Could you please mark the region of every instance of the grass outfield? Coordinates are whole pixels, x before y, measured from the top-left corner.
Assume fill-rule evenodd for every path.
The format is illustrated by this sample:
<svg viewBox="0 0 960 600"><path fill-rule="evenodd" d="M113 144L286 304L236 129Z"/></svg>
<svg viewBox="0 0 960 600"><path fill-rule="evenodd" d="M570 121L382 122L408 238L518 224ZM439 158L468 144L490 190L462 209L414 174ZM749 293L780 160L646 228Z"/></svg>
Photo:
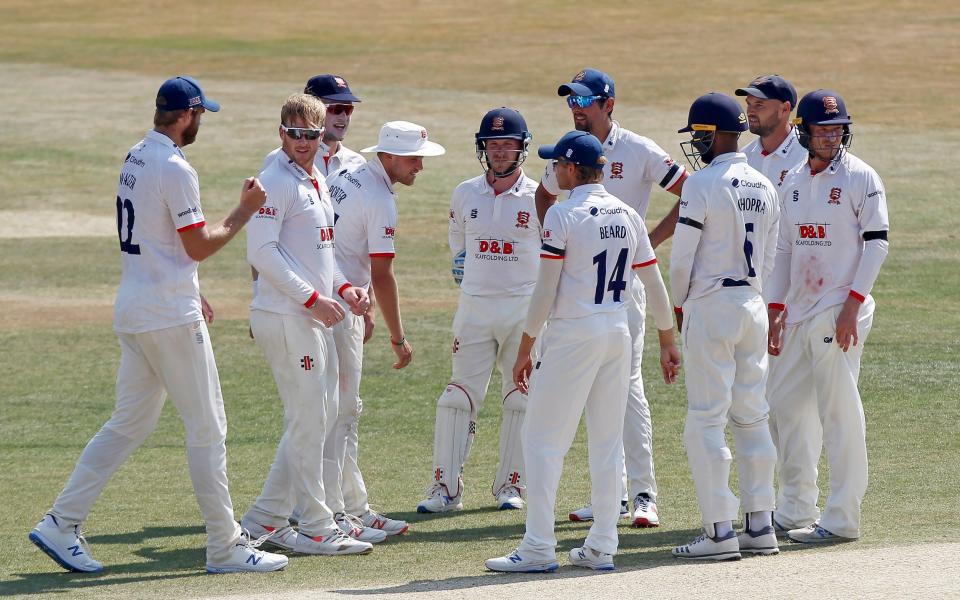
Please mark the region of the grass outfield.
<svg viewBox="0 0 960 600"><path fill-rule="evenodd" d="M872 480L863 507L863 547L955 540L960 532L960 435L960 356L960 254L954 161L960 138L950 103L960 89L960 12L953 3L762 2L739 14L721 2L596 7L566 2L486 2L484 13L437 2L412 2L401 12L386 2L357 3L304 15L281 3L127 4L112 2L8 2L0 10L0 173L0 361L0 528L8 534L0 559L0 596L72 593L73 597L183 597L395 585L418 580L457 580L465 588L498 580L483 571L482 559L510 551L523 533L523 513L494 511L488 489L496 463L499 411L494 392L484 408L466 475L466 511L427 519L412 512L430 476L435 399L449 376L449 332L457 292L449 278L445 226L449 193L458 182L479 173L472 142L480 116L492 106L513 105L524 113L538 143L550 143L570 127L569 112L554 89L585 65L606 69L617 81L616 119L680 157L678 129L693 98L711 88L729 92L765 71L782 72L804 93L815 86L835 87L844 97L855 120L854 152L877 169L887 186L892 225L890 253L874 293L879 305L863 364L861 384L867 418ZM178 72L196 75L224 110L205 116L198 142L185 151L200 175L205 214L218 219L236 202L241 179L257 170L264 154L277 145L276 122L281 101L314 73L341 72L364 101L355 113L348 146L372 145L381 122L401 118L424 124L449 154L429 160L414 189L401 188L397 265L406 327L416 353L412 367L395 373L383 325L366 349L361 459L374 507L413 523L410 535L379 545L370 557L293 559L287 571L267 576L204 577L203 529L187 475L182 426L169 402L156 432L113 478L86 524L94 555L108 567L101 575L66 575L30 544L25 536L62 488L81 450L112 410L118 347L109 323L118 274L113 200L121 157L150 125L152 98L163 79ZM201 266L201 287L219 313L211 330L227 407L229 476L238 517L261 489L279 437L283 413L261 351L245 336L249 285L242 238ZM645 368L654 421L661 529L641 531L622 528L619 570L648 569L671 563L668 548L692 537L700 522L681 437L685 407L683 388L657 382L650 337ZM590 496L583 431L568 456L557 505L560 550L580 544L586 527L565 522L565 514ZM648 222L655 223L672 203L672 197L655 190ZM543 162L533 157L526 171L536 178ZM584 22L598 23L592 32L577 29Z"/></svg>

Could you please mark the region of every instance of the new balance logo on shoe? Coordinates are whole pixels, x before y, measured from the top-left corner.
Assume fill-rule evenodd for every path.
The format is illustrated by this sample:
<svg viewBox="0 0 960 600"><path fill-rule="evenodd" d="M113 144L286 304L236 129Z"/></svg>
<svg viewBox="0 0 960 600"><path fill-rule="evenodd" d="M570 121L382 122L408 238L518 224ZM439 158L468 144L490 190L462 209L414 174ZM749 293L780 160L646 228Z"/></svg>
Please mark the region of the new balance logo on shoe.
<svg viewBox="0 0 960 600"><path fill-rule="evenodd" d="M71 551L72 556L78 556L83 554L83 553L79 545L74 545L67 548Z"/></svg>
<svg viewBox="0 0 960 600"><path fill-rule="evenodd" d="M260 557L257 556L253 554L252 554L247 558L246 562L255 566L262 560L262 556Z"/></svg>
<svg viewBox="0 0 960 600"><path fill-rule="evenodd" d="M507 557L510 562L514 563L518 563L522 561L522 559L517 553L513 553Z"/></svg>

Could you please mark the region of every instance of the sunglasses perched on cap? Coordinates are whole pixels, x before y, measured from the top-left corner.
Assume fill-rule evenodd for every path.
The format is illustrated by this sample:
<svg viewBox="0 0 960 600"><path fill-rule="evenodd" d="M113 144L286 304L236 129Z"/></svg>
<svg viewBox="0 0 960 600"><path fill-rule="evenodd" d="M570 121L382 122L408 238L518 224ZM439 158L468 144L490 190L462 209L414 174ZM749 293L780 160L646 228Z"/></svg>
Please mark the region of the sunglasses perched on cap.
<svg viewBox="0 0 960 600"><path fill-rule="evenodd" d="M596 95L587 96L581 95L567 95L567 103L570 108L580 107L581 108L586 108L598 101L602 101L606 99L606 96Z"/></svg>
<svg viewBox="0 0 960 600"><path fill-rule="evenodd" d="M354 105L350 104L325 104L326 111L335 115L345 114L348 116L350 116L354 110Z"/></svg>
<svg viewBox="0 0 960 600"><path fill-rule="evenodd" d="M324 130L320 129L289 127L281 124L281 128L288 137L295 140L299 140L302 138L308 140L315 140L319 138Z"/></svg>

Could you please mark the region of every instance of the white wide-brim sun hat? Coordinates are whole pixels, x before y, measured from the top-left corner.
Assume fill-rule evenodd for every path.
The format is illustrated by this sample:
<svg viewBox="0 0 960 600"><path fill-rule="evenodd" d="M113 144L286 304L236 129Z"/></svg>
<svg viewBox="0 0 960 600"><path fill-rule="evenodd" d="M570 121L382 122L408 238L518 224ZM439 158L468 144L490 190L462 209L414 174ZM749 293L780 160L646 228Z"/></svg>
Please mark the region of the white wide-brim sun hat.
<svg viewBox="0 0 960 600"><path fill-rule="evenodd" d="M363 153L382 152L400 156L439 156L445 154L445 148L434 142L429 141L427 132L425 128L417 124L405 121L392 121L384 124L380 131L377 145L362 149Z"/></svg>

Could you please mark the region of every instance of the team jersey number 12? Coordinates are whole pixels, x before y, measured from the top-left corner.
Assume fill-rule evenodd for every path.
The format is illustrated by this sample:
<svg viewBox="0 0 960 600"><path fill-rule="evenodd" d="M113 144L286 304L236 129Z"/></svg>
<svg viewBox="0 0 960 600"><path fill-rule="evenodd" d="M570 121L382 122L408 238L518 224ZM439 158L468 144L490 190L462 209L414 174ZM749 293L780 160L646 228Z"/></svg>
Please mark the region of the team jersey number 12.
<svg viewBox="0 0 960 600"><path fill-rule="evenodd" d="M612 292L614 302L621 302L621 295L627 286L625 277L628 248L621 248L608 280L606 275L607 271L607 249L593 257L593 262L597 267L597 280L595 292L595 304L603 304L607 292Z"/></svg>
<svg viewBox="0 0 960 600"><path fill-rule="evenodd" d="M128 199L123 199L118 195L116 199L117 217L117 226L121 252L136 255L142 254L141 253L139 244L134 244L132 240L135 217L133 203ZM126 214L126 219L123 218Z"/></svg>

